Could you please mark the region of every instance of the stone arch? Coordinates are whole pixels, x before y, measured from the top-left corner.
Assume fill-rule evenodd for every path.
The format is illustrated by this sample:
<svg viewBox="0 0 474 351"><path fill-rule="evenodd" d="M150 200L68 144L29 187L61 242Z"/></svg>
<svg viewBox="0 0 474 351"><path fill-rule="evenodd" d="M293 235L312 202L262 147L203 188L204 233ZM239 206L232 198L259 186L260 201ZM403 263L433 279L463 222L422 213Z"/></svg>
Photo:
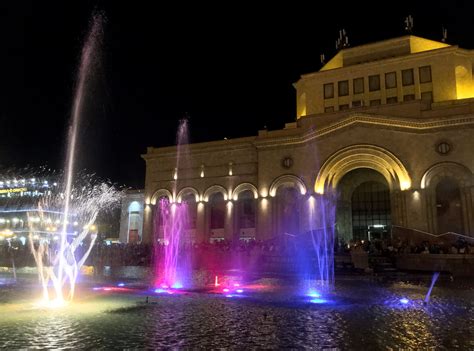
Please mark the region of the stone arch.
<svg viewBox="0 0 474 351"><path fill-rule="evenodd" d="M460 202L462 217L462 231L466 234L472 235L474 231L474 210L472 200L471 190L474 185L474 177L472 172L465 166L461 164L453 162L441 162L430 167L423 175L420 186L424 193L426 213L428 221L428 231L432 233L438 233L443 228L439 228L438 217L438 205L436 197L437 193L436 189L442 180L449 179L455 182L459 188Z"/></svg>
<svg viewBox="0 0 474 351"><path fill-rule="evenodd" d="M279 177L274 180L270 187L270 191L269 192L270 196L275 197L277 191L280 186L287 185L298 188L300 192L301 195L305 195L307 191L306 185L304 183L302 179L294 175L293 175L287 174L289 175L283 175Z"/></svg>
<svg viewBox="0 0 474 351"><path fill-rule="evenodd" d="M189 194L193 194L195 197L195 201L198 202L199 202L200 198L199 193L195 188L191 187L185 187L178 192L177 198L177 202L180 203L182 202L183 197Z"/></svg>
<svg viewBox="0 0 474 351"><path fill-rule="evenodd" d="M228 199L228 195L227 191L223 186L219 185L214 185L210 187L204 192L203 199L205 202L209 201L209 197L213 194L217 192L219 192L223 194L224 200L226 200Z"/></svg>
<svg viewBox="0 0 474 351"><path fill-rule="evenodd" d="M387 150L378 146L366 144L359 144L343 148L332 155L325 161L318 174L315 184L315 193L323 194L328 189L335 189L338 183L344 175L353 170L360 168L367 168L372 169L382 174L388 182L391 189L408 190L411 186L411 179L403 163L393 154Z"/></svg>
<svg viewBox="0 0 474 351"><path fill-rule="evenodd" d="M235 188L232 194L232 199L236 201L237 200L240 193L246 191L251 191L253 194L255 199L259 198L258 197L258 191L256 187L253 184L249 183L241 183Z"/></svg>
<svg viewBox="0 0 474 351"><path fill-rule="evenodd" d="M162 197L168 197L169 201L172 201L173 199L171 192L169 190L162 188L163 189L159 189L154 192L151 198L151 204L154 205L156 204L156 200L161 198Z"/></svg>
<svg viewBox="0 0 474 351"><path fill-rule="evenodd" d="M443 163L438 163L430 167L423 175L420 186L421 186L421 189L427 189L435 187L441 179L446 177L454 179L458 182L460 187L464 187L468 186L473 185L473 175L471 171L464 165L453 162L441 162Z"/></svg>

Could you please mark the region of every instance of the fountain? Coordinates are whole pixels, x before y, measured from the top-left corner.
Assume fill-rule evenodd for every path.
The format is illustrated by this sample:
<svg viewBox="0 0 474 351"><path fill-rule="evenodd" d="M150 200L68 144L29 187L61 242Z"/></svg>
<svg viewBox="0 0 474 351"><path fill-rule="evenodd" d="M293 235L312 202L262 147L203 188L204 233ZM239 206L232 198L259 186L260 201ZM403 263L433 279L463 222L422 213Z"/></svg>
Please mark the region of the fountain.
<svg viewBox="0 0 474 351"><path fill-rule="evenodd" d="M94 224L100 209L112 206L120 198L112 186L104 183L85 182L82 178L80 183L74 179L75 158L77 153L77 141L86 93L87 82L92 78L93 69L98 63L97 52L101 42L103 17L99 14L95 14L92 19L90 31L83 47L77 79L77 84L72 111L72 121L69 129L67 154L64 178L64 191L58 195L48 196L42 199L36 212L40 215L29 214L29 242L38 269L38 273L43 289L43 303L49 306L60 306L67 300L72 300L79 271L87 258L97 238L97 231ZM50 213L59 208L62 208L55 221L61 228L57 237L41 237L38 223L42 223L46 220L45 213ZM74 222L84 224L81 230L72 231L72 217L74 217ZM49 289L50 282L54 288L53 295ZM81 249L87 240L87 249ZM69 286L67 292L65 286Z"/></svg>
<svg viewBox="0 0 474 351"><path fill-rule="evenodd" d="M427 304L429 301L432 290L438 278L440 273L438 272L434 272L431 283L430 287L424 299L424 303Z"/></svg>
<svg viewBox="0 0 474 351"><path fill-rule="evenodd" d="M190 247L191 239L188 235L187 231L188 219L188 205L184 202L180 203L172 202L176 199L177 187L178 171L183 163L182 156L186 157L185 149L188 143L188 127L187 120L183 119L180 123L177 134L177 161L173 179L174 177L173 199L161 198L158 203L158 209L155 213L154 220L154 245L155 287L158 289L166 289L170 288L177 289L191 286L191 252Z"/></svg>
<svg viewBox="0 0 474 351"><path fill-rule="evenodd" d="M324 291L329 291L334 285L334 247L335 203L333 196L327 193L325 196L310 196L308 200L308 217L311 243L310 250L310 256L314 256L314 260L310 260L312 266L315 273L316 289L320 289ZM310 291L314 289L311 286Z"/></svg>

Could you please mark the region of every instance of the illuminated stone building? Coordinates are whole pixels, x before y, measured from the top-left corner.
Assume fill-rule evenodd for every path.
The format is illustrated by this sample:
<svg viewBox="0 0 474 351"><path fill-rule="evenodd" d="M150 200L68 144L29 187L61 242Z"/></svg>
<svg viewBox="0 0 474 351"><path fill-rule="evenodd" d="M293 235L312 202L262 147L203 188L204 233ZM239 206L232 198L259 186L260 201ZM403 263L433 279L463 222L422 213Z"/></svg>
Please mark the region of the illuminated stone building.
<svg viewBox="0 0 474 351"><path fill-rule="evenodd" d="M254 238L264 240L302 233L309 229L307 204L315 199L323 199L330 194L338 194L334 220L338 236L346 240L371 238L387 235L392 227L407 228L433 233L455 232L474 236L474 84L473 77L474 51L413 36L397 38L341 50L317 72L305 74L294 84L297 94L296 119L280 130L260 130L256 136L187 145L185 153L189 162L177 168L176 147L149 148L143 156L146 162L144 225L144 241L151 241L153 226L153 215L161 197L166 197L172 202L188 202L192 219L188 228L195 240L240 239Z"/></svg>

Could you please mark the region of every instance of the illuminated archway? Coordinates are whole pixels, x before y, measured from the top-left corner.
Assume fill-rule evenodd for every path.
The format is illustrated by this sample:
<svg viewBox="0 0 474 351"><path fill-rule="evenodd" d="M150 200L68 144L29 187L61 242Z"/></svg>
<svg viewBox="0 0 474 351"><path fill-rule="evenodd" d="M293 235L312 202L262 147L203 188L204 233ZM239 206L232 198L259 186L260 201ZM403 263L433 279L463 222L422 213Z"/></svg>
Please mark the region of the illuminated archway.
<svg viewBox="0 0 474 351"><path fill-rule="evenodd" d="M209 201L209 197L213 194L218 192L223 194L224 201L225 200L229 199L228 198L227 192L225 188L220 185L214 185L210 187L204 192L203 199L205 202Z"/></svg>
<svg viewBox="0 0 474 351"><path fill-rule="evenodd" d="M179 203L183 202L182 201L185 196L190 194L194 195L195 199L195 200L197 203L200 199L198 191L195 188L191 187L186 187L182 189L181 189L178 194L177 197L177 202Z"/></svg>
<svg viewBox="0 0 474 351"><path fill-rule="evenodd" d="M471 200L471 188L474 184L474 175L466 166L453 162L443 162L431 166L423 175L420 186L424 193L426 210L428 222L428 231L432 233L441 233L447 231L461 232L465 234L473 233L474 228L473 204Z"/></svg>
<svg viewBox="0 0 474 351"><path fill-rule="evenodd" d="M258 193L257 189L253 184L249 183L241 183L243 184L239 184L234 190L232 194L232 199L236 201L237 199L238 201L239 194L245 191L250 191L252 192L255 199L259 198L258 197Z"/></svg>
<svg viewBox="0 0 474 351"><path fill-rule="evenodd" d="M473 174L468 168L463 165L457 163L451 162L443 162L434 165L427 170L424 174L421 181L421 189L428 189L436 186L440 179L448 177L454 179L458 182L461 187L469 186L473 184Z"/></svg>
<svg viewBox="0 0 474 351"><path fill-rule="evenodd" d="M270 190L269 192L270 196L275 197L276 194L279 187L284 186L296 187L299 191L301 195L302 195L306 194L307 190L306 186L302 180L298 177L293 175L282 175L273 181L272 185L270 186Z"/></svg>
<svg viewBox="0 0 474 351"><path fill-rule="evenodd" d="M154 205L156 204L156 200L160 199L161 198L166 197L170 200L168 201L172 201L173 199L172 195L170 191L166 189L159 189L153 193L151 200L151 204Z"/></svg>
<svg viewBox="0 0 474 351"><path fill-rule="evenodd" d="M331 155L325 162L319 172L315 184L315 193L324 194L327 189L332 189L336 188L338 183L344 175L353 170L360 168L367 168L375 170L383 175L391 188L398 188L405 191L411 187L411 179L404 165L394 154L383 148L373 145L364 144L360 145L355 145L344 148Z"/></svg>

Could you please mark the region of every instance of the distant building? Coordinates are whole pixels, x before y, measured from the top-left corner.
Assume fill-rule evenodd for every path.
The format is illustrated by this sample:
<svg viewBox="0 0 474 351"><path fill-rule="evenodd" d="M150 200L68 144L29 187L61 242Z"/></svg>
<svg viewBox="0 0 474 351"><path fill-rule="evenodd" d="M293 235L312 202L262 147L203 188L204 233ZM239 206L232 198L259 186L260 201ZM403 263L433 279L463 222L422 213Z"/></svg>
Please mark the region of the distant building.
<svg viewBox="0 0 474 351"><path fill-rule="evenodd" d="M123 243L138 243L142 241L143 235L143 222L144 200L145 196L143 190L128 190L122 200L120 223L120 231L119 240Z"/></svg>
<svg viewBox="0 0 474 351"><path fill-rule="evenodd" d="M52 177L33 177L25 178L20 175L16 176L11 176L5 177L0 176L0 240L11 239L21 239L24 244L29 231L29 223L32 222L38 230L34 231L39 235L52 236L57 233L61 226L61 209L47 209L39 210L38 205L41 199L59 194L60 190L56 178Z"/></svg>
<svg viewBox="0 0 474 351"><path fill-rule="evenodd" d="M143 241L152 241L154 214L158 209L160 197L173 202L187 201L194 220L195 240L238 239L277 239L289 235L299 235L312 227L307 209L311 202L326 199L330 193L337 193L334 219L337 235L345 240L368 239L385 235L395 226L433 233L455 232L474 236L474 84L473 76L474 51L411 35L341 50L317 72L303 75L294 85L296 89L296 122L288 123L283 130L260 130L256 136L187 145L186 153L190 161L177 168L176 147L149 148L143 157L146 161L145 204Z"/></svg>

